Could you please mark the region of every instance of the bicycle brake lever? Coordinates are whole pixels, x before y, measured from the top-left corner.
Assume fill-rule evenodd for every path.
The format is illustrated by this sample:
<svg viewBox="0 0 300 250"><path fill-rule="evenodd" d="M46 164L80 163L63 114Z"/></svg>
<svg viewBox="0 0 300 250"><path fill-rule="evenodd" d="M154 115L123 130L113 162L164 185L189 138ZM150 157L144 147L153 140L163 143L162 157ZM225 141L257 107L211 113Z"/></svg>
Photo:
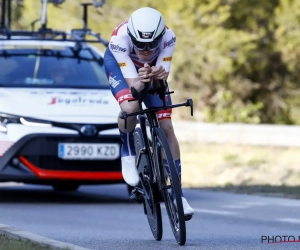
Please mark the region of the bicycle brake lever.
<svg viewBox="0 0 300 250"><path fill-rule="evenodd" d="M162 91L165 92L166 92L166 91L168 88L168 84L166 80L164 80L160 79L159 81L161 88Z"/></svg>
<svg viewBox="0 0 300 250"><path fill-rule="evenodd" d="M133 87L131 87L131 93L133 97L133 98L138 99L140 98L140 95L138 91Z"/></svg>
<svg viewBox="0 0 300 250"><path fill-rule="evenodd" d="M189 98L188 100L187 98L187 106L190 106L191 110L191 116L193 116L193 100Z"/></svg>

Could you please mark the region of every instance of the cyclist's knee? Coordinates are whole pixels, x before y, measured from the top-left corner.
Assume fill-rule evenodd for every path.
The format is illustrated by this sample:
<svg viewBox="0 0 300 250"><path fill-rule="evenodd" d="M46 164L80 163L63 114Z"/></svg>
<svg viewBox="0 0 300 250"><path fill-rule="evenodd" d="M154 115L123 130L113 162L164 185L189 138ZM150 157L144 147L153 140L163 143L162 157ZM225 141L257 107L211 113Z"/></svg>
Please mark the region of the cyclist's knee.
<svg viewBox="0 0 300 250"><path fill-rule="evenodd" d="M167 137L170 137L175 135L174 132L173 123L172 125L172 120L170 119L164 119L159 121L160 126L163 130Z"/></svg>

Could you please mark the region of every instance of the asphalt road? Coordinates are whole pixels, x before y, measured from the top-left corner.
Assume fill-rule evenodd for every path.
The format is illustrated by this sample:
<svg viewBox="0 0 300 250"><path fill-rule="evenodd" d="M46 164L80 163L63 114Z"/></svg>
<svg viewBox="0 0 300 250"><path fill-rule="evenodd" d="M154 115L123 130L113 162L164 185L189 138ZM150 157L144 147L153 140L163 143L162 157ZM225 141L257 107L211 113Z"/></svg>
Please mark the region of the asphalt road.
<svg viewBox="0 0 300 250"><path fill-rule="evenodd" d="M48 187L27 185L21 186L0 186L0 223L56 240L73 244L90 249L174 249L178 248L185 249L235 249L300 249L300 242L293 242L272 244L267 241L261 241L263 236L269 237L269 242L273 240L280 241L279 236L290 236L289 240L299 240L300 230L300 201L294 200L243 195L197 190L185 190L185 195L196 212L192 220L187 222L187 242L183 247L176 244L170 228L165 209L162 209L163 213L164 232L162 241L158 242L153 239L145 217L141 205L131 202L127 197L127 191L125 185L99 186L81 187L77 192L63 193L55 193Z"/></svg>

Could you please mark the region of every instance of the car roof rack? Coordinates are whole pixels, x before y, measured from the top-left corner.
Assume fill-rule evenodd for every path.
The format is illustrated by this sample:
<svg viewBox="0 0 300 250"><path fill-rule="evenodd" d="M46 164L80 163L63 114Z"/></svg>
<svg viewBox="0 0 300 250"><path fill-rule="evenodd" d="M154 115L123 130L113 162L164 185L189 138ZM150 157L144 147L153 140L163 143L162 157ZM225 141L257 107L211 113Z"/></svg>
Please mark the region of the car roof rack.
<svg viewBox="0 0 300 250"><path fill-rule="evenodd" d="M11 2L14 0L2 0L1 12L0 35L5 36L7 40L28 40L55 41L62 41L77 42L78 44L85 43L101 43L107 47L109 42L102 38L99 33L97 33L88 28L88 7L93 5L96 9L103 6L106 0L95 0L91 3L81 3L83 10L83 29L72 29L71 32L67 32L58 30L53 30L47 27L47 4L52 3L56 6L61 4L66 0L41 0L42 4L42 13L41 18L36 20L31 23L32 31L15 30L11 30ZM41 27L36 31L34 31L34 25L37 21L41 21ZM86 39L86 36L92 36L97 39Z"/></svg>

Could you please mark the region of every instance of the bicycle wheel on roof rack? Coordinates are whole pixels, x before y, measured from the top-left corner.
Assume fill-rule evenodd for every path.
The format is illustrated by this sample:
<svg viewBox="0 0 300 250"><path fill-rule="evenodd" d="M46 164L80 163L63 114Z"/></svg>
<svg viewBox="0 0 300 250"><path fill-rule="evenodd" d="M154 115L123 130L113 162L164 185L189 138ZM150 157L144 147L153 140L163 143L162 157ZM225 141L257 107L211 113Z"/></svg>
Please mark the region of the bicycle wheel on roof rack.
<svg viewBox="0 0 300 250"><path fill-rule="evenodd" d="M151 159L147 160L146 154L142 154L139 161L138 166L138 170L140 177L140 181L144 184L142 184L144 192L144 211L147 217L148 222L152 233L154 237L157 241L161 241L163 232L162 225L162 218L160 204L154 196L154 192L156 183L154 183L153 171L150 165L153 161ZM141 150L145 148L145 143L142 135L142 131L140 128L136 128L134 133L134 137L135 147L137 156Z"/></svg>
<svg viewBox="0 0 300 250"><path fill-rule="evenodd" d="M161 184L160 190L164 199L165 205L173 233L176 240L179 245L184 245L186 241L186 225L181 196L181 186L178 174L176 169L168 142L164 133L161 128L154 128L154 135L153 139L154 147L156 151L156 156L157 164L159 164L159 176Z"/></svg>

